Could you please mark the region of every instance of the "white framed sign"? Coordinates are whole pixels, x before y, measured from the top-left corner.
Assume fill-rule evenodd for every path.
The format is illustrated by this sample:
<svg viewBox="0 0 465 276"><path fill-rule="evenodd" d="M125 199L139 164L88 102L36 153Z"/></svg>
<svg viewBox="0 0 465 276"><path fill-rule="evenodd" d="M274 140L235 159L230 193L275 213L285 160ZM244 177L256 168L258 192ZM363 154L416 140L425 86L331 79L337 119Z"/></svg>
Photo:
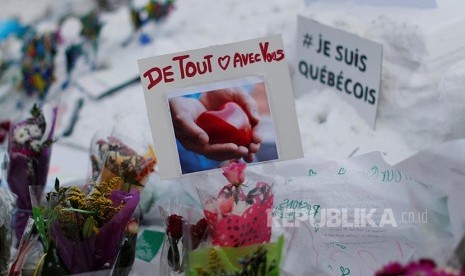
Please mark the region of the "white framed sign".
<svg viewBox="0 0 465 276"><path fill-rule="evenodd" d="M234 161L255 163L294 159L304 157L296 115L290 79L281 36L271 36L256 39L138 60L141 79L160 172L162 178L173 178L188 174L217 168L226 162Z"/></svg>

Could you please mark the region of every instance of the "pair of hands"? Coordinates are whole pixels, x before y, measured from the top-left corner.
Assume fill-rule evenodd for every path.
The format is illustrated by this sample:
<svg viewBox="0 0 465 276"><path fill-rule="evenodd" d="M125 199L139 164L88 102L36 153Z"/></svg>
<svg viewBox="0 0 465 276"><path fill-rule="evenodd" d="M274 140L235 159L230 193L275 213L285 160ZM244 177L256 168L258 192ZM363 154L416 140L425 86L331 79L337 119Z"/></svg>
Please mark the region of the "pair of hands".
<svg viewBox="0 0 465 276"><path fill-rule="evenodd" d="M176 138L186 149L203 155L210 159L220 161L243 158L247 162L252 162L254 158L254 154L259 151L261 140L259 118L256 101L247 93L243 91L234 89L234 90L221 89L203 94L199 99L181 97L173 98L169 100L170 109ZM252 143L247 147L237 145L233 143L217 144L210 144L208 134L194 122L200 114L208 110L217 110L227 102L234 102L241 106L248 116L251 124L253 128L252 133Z"/></svg>

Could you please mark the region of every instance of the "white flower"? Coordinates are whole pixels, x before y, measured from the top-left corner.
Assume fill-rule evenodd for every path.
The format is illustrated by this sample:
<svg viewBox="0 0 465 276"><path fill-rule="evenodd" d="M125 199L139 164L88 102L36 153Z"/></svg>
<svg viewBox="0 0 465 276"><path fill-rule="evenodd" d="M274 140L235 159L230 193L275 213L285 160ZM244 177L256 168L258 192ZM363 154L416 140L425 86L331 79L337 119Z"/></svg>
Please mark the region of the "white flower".
<svg viewBox="0 0 465 276"><path fill-rule="evenodd" d="M241 216L246 210L249 207L245 201L240 201L236 204L235 204L231 213L232 215L236 215Z"/></svg>
<svg viewBox="0 0 465 276"><path fill-rule="evenodd" d="M36 125L27 125L29 126L28 129L29 133L32 137L39 138L43 135L41 134L43 134L41 129Z"/></svg>
<svg viewBox="0 0 465 276"><path fill-rule="evenodd" d="M27 130L26 131L26 126L18 126L14 131L14 139L17 143L22 144L23 144L30 139L30 136Z"/></svg>
<svg viewBox="0 0 465 276"><path fill-rule="evenodd" d="M33 140L30 144L31 147L34 151L39 152L41 149L42 145L40 141L41 140Z"/></svg>

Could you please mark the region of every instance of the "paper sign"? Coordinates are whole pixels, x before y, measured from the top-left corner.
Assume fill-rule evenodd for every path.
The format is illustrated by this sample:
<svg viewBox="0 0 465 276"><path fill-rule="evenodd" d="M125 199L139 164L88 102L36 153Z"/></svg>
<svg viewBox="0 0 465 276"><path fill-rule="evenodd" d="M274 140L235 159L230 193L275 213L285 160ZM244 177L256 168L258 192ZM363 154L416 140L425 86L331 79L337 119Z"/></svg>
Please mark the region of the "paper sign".
<svg viewBox="0 0 465 276"><path fill-rule="evenodd" d="M354 0L350 1L346 0L326 0L323 2L327 3L348 2L352 2L358 4L366 5L370 6L391 7L403 7L426 8L437 8L437 4L435 0ZM307 5L316 2L320 1L322 0L306 0Z"/></svg>
<svg viewBox="0 0 465 276"><path fill-rule="evenodd" d="M334 28L326 26L312 20L299 16L296 46L297 46L295 64L294 87L297 95L302 95L313 87L323 87L330 88L350 103L374 129L378 102L380 97L380 89L382 54L382 45Z"/></svg>
<svg viewBox="0 0 465 276"><path fill-rule="evenodd" d="M257 39L144 59L139 60L140 77L142 82L156 153L159 158L159 168L162 178L174 178L189 173L193 173L217 168L231 159L236 159L254 163L278 160L296 159L303 156L290 79L281 36L271 36Z"/></svg>

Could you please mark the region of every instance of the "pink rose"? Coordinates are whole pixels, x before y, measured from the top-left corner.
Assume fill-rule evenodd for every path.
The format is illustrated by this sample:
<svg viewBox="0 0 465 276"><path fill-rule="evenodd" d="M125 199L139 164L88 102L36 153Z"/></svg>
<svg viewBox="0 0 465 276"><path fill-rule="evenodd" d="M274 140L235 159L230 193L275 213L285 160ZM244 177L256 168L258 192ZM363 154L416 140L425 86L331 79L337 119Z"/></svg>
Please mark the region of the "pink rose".
<svg viewBox="0 0 465 276"><path fill-rule="evenodd" d="M235 186L238 186L244 182L245 178L245 175L246 163L232 162L227 166L223 167L223 174L227 179L229 182Z"/></svg>

